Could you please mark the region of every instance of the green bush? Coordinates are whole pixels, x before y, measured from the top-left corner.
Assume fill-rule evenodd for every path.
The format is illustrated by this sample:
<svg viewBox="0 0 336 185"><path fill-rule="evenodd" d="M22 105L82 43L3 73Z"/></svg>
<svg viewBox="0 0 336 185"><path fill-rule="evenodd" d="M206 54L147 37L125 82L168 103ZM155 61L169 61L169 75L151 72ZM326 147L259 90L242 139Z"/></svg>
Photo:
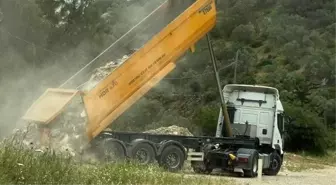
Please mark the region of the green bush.
<svg viewBox="0 0 336 185"><path fill-rule="evenodd" d="M305 150L306 151L319 154L325 154L330 147L335 146L335 141L333 137L335 132L330 131L320 118L316 114L301 107L296 107L288 105L284 107L288 115L296 119L290 124L286 125L286 128L288 136L285 141L286 145L286 150L296 152Z"/></svg>
<svg viewBox="0 0 336 185"><path fill-rule="evenodd" d="M205 106L200 108L194 119L194 123L202 129L202 135L210 136L214 136L216 131L218 114L219 108L216 106Z"/></svg>
<svg viewBox="0 0 336 185"><path fill-rule="evenodd" d="M328 135L327 140L327 148L335 151L336 147L336 130L333 128L329 128L327 132L325 133Z"/></svg>

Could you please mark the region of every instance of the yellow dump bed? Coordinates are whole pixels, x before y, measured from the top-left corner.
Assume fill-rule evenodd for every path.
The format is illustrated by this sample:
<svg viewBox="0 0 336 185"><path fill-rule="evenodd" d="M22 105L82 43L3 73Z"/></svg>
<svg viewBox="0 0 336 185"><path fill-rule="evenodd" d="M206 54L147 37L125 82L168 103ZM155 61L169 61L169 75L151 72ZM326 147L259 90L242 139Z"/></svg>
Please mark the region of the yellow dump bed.
<svg viewBox="0 0 336 185"><path fill-rule="evenodd" d="M24 120L35 122L43 124L47 124L50 122L61 113L62 109L64 109L78 92L80 91L74 90L70 90L58 89L48 88L44 93L35 103L31 106L23 117Z"/></svg>
<svg viewBox="0 0 336 185"><path fill-rule="evenodd" d="M87 135L90 140L98 135L102 131L108 127L112 122L161 80L165 76L175 68L175 63L180 56L190 48L193 48L194 44L208 33L214 26L216 22L216 9L214 0L198 0L189 7L149 41L111 74L103 80L94 88L83 96L84 103L88 119ZM72 95L68 95L63 101L62 106L67 102ZM54 116L59 111L55 111L55 114L48 113ZM50 102L52 105L54 102Z"/></svg>
<svg viewBox="0 0 336 185"><path fill-rule="evenodd" d="M114 120L173 69L174 69L176 60L187 50L191 47L209 31L212 29L216 21L216 12L214 0L198 0L159 33L155 36L142 48L135 53L109 76L100 83L84 97L84 100L89 122L88 133L88 138L93 138L110 125L113 120Z"/></svg>

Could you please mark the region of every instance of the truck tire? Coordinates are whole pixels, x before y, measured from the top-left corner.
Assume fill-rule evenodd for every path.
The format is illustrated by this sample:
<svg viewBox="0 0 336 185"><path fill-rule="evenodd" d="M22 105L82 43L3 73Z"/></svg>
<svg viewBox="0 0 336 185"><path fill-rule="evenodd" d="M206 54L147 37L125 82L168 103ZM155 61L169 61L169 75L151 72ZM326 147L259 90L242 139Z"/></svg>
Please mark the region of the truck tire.
<svg viewBox="0 0 336 185"><path fill-rule="evenodd" d="M134 159L141 164L149 164L154 162L156 158L156 154L154 149L150 144L145 142L140 142L142 143L137 143L133 145L130 149L130 154L132 159Z"/></svg>
<svg viewBox="0 0 336 185"><path fill-rule="evenodd" d="M159 158L158 162L160 166L167 170L171 172L176 172L182 169L184 163L185 155L181 148L175 145L170 145L166 147L165 147L162 152Z"/></svg>
<svg viewBox="0 0 336 185"><path fill-rule="evenodd" d="M102 157L104 161L111 162L117 162L124 161L126 158L126 150L121 141L113 140L104 140L100 148L101 153L101 157Z"/></svg>
<svg viewBox="0 0 336 185"><path fill-rule="evenodd" d="M249 170L245 170L244 168L243 172L244 170L244 176L247 177L256 177L258 172L258 159L259 155L257 151L254 151L251 158L252 162L251 165L251 169Z"/></svg>
<svg viewBox="0 0 336 185"><path fill-rule="evenodd" d="M270 176L274 176L277 175L280 170L282 162L282 160L279 154L275 151L272 155L271 157L271 161L270 166L266 171L265 169L265 174Z"/></svg>

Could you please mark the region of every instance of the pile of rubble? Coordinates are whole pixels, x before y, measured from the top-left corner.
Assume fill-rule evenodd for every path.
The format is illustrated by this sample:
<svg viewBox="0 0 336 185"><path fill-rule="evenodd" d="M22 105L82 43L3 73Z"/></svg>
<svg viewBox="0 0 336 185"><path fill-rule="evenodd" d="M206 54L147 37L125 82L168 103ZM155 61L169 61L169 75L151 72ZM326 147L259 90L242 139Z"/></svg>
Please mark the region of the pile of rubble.
<svg viewBox="0 0 336 185"><path fill-rule="evenodd" d="M51 140L51 144L52 145L48 146L57 152L62 153L67 153L73 156L80 156L81 151L81 147L85 142L85 138L82 136L85 136L85 130L82 129L85 127L85 120L84 122L77 118L71 119L75 116L68 114L60 116L64 122L60 121L58 123L54 123L55 125L51 130L50 138ZM30 149L33 149L37 151L42 151L46 150L45 146L41 146L39 135L40 135L38 127L34 124L28 126L26 131L18 135L25 136L22 139L24 145ZM161 127L157 129L149 130L142 133L172 135L194 136L187 128L186 128L173 125L166 127Z"/></svg>
<svg viewBox="0 0 336 185"><path fill-rule="evenodd" d="M144 133L158 134L171 135L178 135L189 136L193 136L193 135L187 128L181 127L174 125L167 127L163 127L156 129L145 131Z"/></svg>
<svg viewBox="0 0 336 185"><path fill-rule="evenodd" d="M85 139L83 136L85 132L86 121L86 117L84 113L84 106L82 102L80 96L74 98L61 115L59 115L51 124L50 122L51 128L50 127L51 132L49 135L51 139L51 144L49 147L56 150L61 152L65 151L69 153L74 156L81 149L77 146L83 146L80 144L84 143ZM121 58L115 61L108 62L105 66L100 67L94 70L90 78L80 90L86 91L91 89L98 83L105 78L110 74L119 66L126 61L130 56L126 55ZM40 134L38 126L34 124L27 126L24 131L16 131L16 136L21 135L20 137L25 145L35 149L37 148L39 149L44 148L40 142L40 138L38 137Z"/></svg>
<svg viewBox="0 0 336 185"><path fill-rule="evenodd" d="M93 74L90 79L89 81L95 80L93 81L99 81L103 79L110 74L119 66L126 61L129 57L128 55L124 55L121 59L117 59L116 61L112 61L108 63L104 66L98 68L94 70Z"/></svg>
<svg viewBox="0 0 336 185"><path fill-rule="evenodd" d="M40 126L44 126L32 123L27 125L25 129L15 131L15 140L22 141L23 146L27 147L34 150L43 151L50 148L57 152L64 152L68 153L73 156L77 155L78 152L82 149L80 148L85 141L85 132L86 122L86 118L82 116L83 107L79 96L73 99L72 101L61 114L46 127L45 131L50 131L49 133L45 133L50 137L50 143L40 143L41 130Z"/></svg>
<svg viewBox="0 0 336 185"><path fill-rule="evenodd" d="M80 147L86 141L85 135L86 119L86 115L82 113L84 113L84 106L79 96L76 96L70 103L62 113L61 115L57 116L57 118L50 123L50 135L49 133L51 144L47 146L59 152L67 152L74 156L81 150ZM100 67L94 70L90 78L80 90L88 91L94 87L98 83L110 74L119 66L130 57L126 55L121 58L115 61L108 62L105 66ZM20 137L24 145L30 148L40 150L44 150L47 148L41 144L39 135L41 134L39 129L36 124L29 124L24 130L16 131L16 136L20 135Z"/></svg>
<svg viewBox="0 0 336 185"><path fill-rule="evenodd" d="M85 84L82 88L81 90L89 91L91 89L102 80L108 76L110 74L118 67L126 61L130 56L129 55L125 55L120 59L118 59L115 61L108 62L105 66L100 67L94 70L93 73L90 78Z"/></svg>

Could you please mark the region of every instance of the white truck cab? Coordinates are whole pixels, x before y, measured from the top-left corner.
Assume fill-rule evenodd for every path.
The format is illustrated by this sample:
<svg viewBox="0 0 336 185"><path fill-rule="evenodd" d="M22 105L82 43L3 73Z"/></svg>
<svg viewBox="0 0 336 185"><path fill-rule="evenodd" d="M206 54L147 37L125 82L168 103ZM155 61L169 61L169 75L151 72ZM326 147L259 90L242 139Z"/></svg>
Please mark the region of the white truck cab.
<svg viewBox="0 0 336 185"><path fill-rule="evenodd" d="M258 138L260 147L259 154L271 155L277 153L281 159L281 161L273 161L276 163L282 163L284 142L282 135L284 131L284 110L279 97L279 91L275 88L266 86L254 85L228 84L222 89L230 120L232 131L234 137L243 137ZM224 118L220 109L217 126L216 137L224 137L225 130L224 123ZM278 169L278 166L274 167ZM271 159L270 163L272 163Z"/></svg>

